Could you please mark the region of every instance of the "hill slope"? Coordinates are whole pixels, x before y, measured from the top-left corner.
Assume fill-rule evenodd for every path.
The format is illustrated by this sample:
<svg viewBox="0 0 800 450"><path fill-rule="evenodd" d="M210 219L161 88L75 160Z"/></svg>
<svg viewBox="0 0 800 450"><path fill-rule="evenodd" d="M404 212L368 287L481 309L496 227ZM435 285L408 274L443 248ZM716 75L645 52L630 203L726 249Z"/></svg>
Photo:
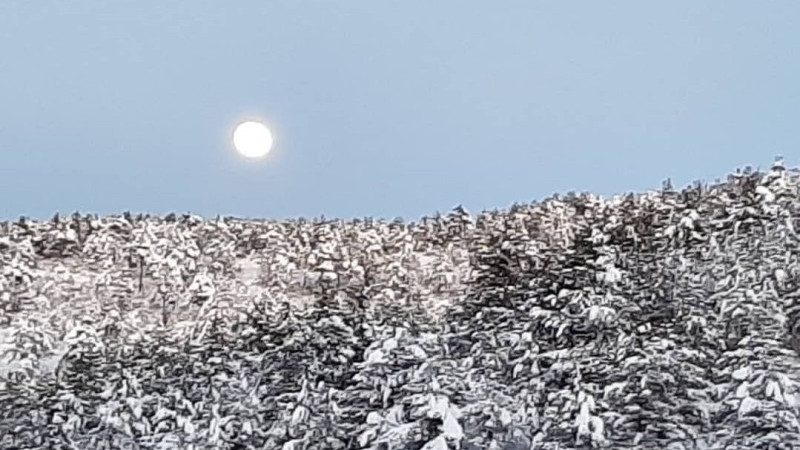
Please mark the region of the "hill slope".
<svg viewBox="0 0 800 450"><path fill-rule="evenodd" d="M739 171L723 183L602 199L586 194L561 196L472 217L462 209L415 223L373 221L252 221L229 218L76 216L43 222L22 221L0 224L0 351L0 448L431 449L462 448L552 449L589 448L800 448L798 263L800 174L777 163L766 173Z"/></svg>

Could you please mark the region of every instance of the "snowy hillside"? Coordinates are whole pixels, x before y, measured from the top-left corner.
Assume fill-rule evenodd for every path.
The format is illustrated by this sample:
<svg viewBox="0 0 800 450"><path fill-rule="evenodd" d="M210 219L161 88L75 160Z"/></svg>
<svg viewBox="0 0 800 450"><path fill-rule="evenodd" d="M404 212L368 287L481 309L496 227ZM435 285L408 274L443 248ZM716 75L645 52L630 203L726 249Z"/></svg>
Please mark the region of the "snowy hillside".
<svg viewBox="0 0 800 450"><path fill-rule="evenodd" d="M416 222L301 220L279 222L185 216L56 217L46 223L26 220L0 224L0 448L90 449L587 449L594 448L709 449L800 448L800 265L800 174L776 162L768 172L738 171L720 183L607 198L572 194L472 216L461 208Z"/></svg>

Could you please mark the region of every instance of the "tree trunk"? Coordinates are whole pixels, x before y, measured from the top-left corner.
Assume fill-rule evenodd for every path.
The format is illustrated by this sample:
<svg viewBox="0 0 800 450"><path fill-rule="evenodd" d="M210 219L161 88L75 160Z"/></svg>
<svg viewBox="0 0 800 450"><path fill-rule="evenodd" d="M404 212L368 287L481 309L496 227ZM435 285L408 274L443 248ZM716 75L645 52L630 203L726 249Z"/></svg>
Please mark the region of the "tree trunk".
<svg viewBox="0 0 800 450"><path fill-rule="evenodd" d="M144 265L144 257L140 255L139 266L139 293L141 294L143 291L143 285Z"/></svg>

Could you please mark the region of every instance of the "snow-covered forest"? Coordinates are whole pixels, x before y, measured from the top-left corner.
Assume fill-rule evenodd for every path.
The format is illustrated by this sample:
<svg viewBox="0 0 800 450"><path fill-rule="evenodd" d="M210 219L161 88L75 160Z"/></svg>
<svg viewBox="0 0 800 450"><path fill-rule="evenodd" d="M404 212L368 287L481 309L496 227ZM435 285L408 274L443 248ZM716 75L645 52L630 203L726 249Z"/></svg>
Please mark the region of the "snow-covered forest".
<svg viewBox="0 0 800 450"><path fill-rule="evenodd" d="M0 224L0 449L437 449L550 449L633 448L674 450L800 448L800 330L798 292L800 285L800 172L776 162L768 171L738 170L722 181L676 190L666 182L661 190L608 198L572 193L473 216L461 208L415 222L369 220L297 220L281 222L171 215L165 217L72 215L41 222L24 219Z"/></svg>

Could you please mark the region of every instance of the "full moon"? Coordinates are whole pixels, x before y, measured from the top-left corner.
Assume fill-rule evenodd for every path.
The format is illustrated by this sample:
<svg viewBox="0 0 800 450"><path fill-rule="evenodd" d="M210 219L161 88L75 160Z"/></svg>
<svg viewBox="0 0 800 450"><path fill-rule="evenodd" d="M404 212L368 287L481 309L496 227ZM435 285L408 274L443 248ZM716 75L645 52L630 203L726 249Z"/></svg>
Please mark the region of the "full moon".
<svg viewBox="0 0 800 450"><path fill-rule="evenodd" d="M233 142L236 149L241 155L250 158L259 158L265 156L271 149L273 142L272 134L268 128L262 123L251 121L241 123L237 126L233 134Z"/></svg>

